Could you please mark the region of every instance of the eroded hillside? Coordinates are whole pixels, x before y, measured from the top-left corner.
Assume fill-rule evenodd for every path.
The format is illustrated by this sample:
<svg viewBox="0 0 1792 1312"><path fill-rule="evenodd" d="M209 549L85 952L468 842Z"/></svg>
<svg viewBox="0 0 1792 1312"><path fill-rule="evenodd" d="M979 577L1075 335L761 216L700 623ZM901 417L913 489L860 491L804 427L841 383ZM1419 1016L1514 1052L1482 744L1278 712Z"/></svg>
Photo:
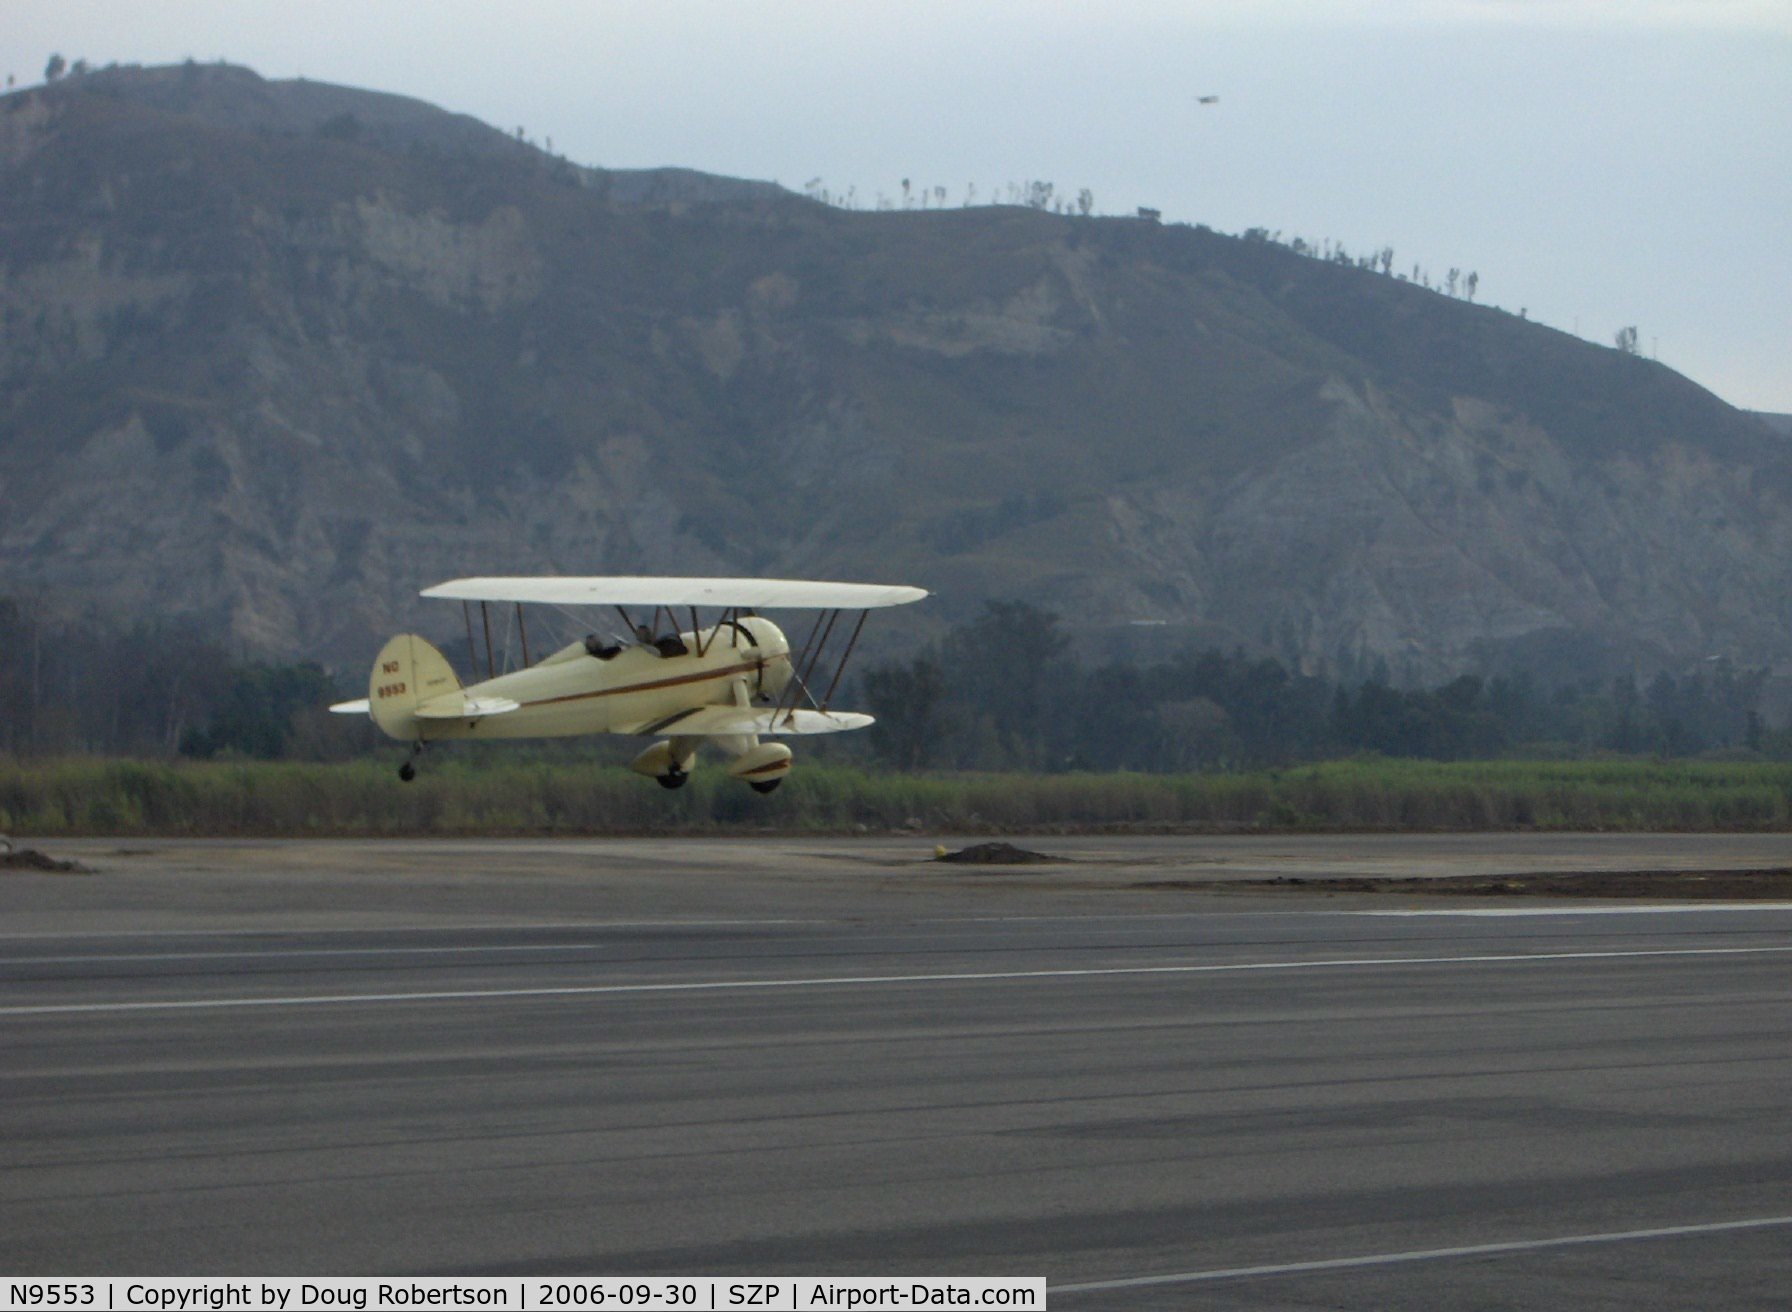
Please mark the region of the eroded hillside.
<svg viewBox="0 0 1792 1312"><path fill-rule="evenodd" d="M671 172L641 175L578 169L466 119L398 98L192 66L102 73L0 99L0 571L7 587L127 616L165 610L215 617L252 650L354 659L395 625L441 625L418 609L417 587L466 572L728 572L902 579L938 590L942 618L994 597L1031 597L1097 625L1161 619L1192 638L1264 649L1306 667L1428 678L1521 653L1621 652L1644 667L1721 653L1756 664L1787 657L1792 471L1786 440L1660 366L1385 277L1199 229L1010 209L844 213L756 184Z"/></svg>

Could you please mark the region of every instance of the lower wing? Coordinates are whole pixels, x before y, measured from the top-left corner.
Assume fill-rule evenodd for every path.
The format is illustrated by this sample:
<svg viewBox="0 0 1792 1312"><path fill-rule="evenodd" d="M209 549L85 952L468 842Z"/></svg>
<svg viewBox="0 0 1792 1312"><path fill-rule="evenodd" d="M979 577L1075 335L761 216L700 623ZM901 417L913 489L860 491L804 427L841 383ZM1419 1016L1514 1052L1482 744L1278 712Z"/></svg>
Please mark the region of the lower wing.
<svg viewBox="0 0 1792 1312"><path fill-rule="evenodd" d="M612 730L617 733L640 736L689 736L693 737L757 735L776 736L824 734L864 728L875 722L868 714L805 709L787 710L720 705L688 708L654 720ZM413 713L422 720L478 720L519 710L519 703L505 698L469 696L458 692L426 702ZM364 699L330 706L333 713L368 714L370 704Z"/></svg>
<svg viewBox="0 0 1792 1312"><path fill-rule="evenodd" d="M689 709L616 731L634 735L690 736L787 735L824 734L862 728L874 723L874 717L861 713L808 710L759 709L739 706L708 705Z"/></svg>

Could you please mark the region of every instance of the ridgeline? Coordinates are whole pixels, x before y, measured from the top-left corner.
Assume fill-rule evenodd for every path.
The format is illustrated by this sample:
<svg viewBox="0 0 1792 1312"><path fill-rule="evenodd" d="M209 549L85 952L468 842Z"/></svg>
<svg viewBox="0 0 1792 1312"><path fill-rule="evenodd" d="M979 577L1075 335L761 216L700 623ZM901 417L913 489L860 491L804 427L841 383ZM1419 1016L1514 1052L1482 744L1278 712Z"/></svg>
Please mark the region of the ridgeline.
<svg viewBox="0 0 1792 1312"><path fill-rule="evenodd" d="M395 628L450 638L460 616L418 604L417 588L464 573L707 573L898 579L937 590L920 636L975 615L985 600L1024 596L1069 617L1083 641L1114 650L1140 637L1268 655L1305 674L1435 684L1466 671L1647 677L1715 655L1767 667L1792 654L1792 454L1783 438L1660 365L1366 268L1199 228L1014 206L865 213L832 208L767 185L670 170L634 174L579 167L464 117L393 96L194 65L103 70L0 97L0 572L9 593L120 622L175 615L213 627L232 649L282 661L314 656L355 672Z"/></svg>

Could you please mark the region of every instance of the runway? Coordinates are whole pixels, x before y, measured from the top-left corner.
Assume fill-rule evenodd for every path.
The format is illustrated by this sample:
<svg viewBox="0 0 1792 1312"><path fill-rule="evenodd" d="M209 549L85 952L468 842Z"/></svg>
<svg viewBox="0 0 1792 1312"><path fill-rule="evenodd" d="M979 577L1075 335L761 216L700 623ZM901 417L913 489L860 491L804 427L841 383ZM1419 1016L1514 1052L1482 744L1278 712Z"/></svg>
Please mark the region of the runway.
<svg viewBox="0 0 1792 1312"><path fill-rule="evenodd" d="M884 860L875 849L734 852L665 845L657 868L622 847L549 870L540 846L395 844L371 850L161 848L85 880L0 882L1 1267L9 1274L1044 1274L1054 1307L1781 1307L1792 1270L1792 909L1434 906L1369 898L1265 898L1147 892L1120 850L1073 871L975 881ZM1339 869L1361 869L1367 840L1337 839Z"/></svg>

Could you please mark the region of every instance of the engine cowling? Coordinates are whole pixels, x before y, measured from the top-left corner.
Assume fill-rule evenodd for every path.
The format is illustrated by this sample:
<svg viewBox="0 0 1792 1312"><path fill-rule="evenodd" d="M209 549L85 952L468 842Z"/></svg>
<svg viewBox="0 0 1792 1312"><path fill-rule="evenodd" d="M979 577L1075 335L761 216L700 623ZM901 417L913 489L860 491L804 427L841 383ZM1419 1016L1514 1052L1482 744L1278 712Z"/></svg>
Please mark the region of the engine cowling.
<svg viewBox="0 0 1792 1312"><path fill-rule="evenodd" d="M737 622L748 641L748 649L761 657L764 664L751 691L764 700L775 701L783 695L791 680L793 671L788 640L777 624L761 616L744 616Z"/></svg>

